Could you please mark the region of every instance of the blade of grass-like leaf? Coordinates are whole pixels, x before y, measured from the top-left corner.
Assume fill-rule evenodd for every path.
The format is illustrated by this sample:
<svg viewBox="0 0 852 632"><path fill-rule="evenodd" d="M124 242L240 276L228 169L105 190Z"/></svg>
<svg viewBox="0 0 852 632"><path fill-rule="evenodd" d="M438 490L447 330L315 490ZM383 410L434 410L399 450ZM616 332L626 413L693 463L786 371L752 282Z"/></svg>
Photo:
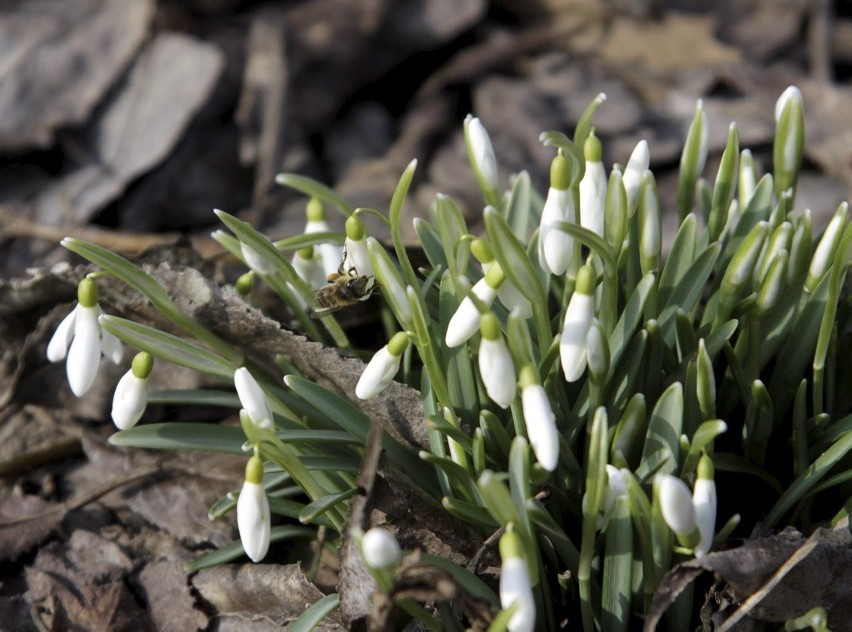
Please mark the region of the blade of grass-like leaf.
<svg viewBox="0 0 852 632"><path fill-rule="evenodd" d="M532 497L527 502L527 513L531 520L536 526L538 531L549 539L565 565L572 573L576 574L579 563L579 551L561 527L542 504Z"/></svg>
<svg viewBox="0 0 852 632"><path fill-rule="evenodd" d="M300 191L308 196L313 197L337 207L342 212L344 216L349 217L355 210L333 191L325 185L310 178L296 174L286 173L281 173L276 176L275 181L279 184Z"/></svg>
<svg viewBox="0 0 852 632"><path fill-rule="evenodd" d="M608 421L605 407L600 407L594 412L588 444L588 461L585 479L585 494L587 502L583 509L582 536L577 575L581 605L581 611L584 629L592 630L596 627L595 622L600 613L592 599L592 566L595 549L595 539L597 519L603 505L607 490L607 480L606 467L608 452Z"/></svg>
<svg viewBox="0 0 852 632"><path fill-rule="evenodd" d="M127 344L154 356L203 373L231 380L236 370L237 366L208 350L177 337L148 326L114 316L104 315L100 320L102 327Z"/></svg>
<svg viewBox="0 0 852 632"><path fill-rule="evenodd" d="M764 469L755 465L738 455L731 453L714 453L713 458L714 467L717 471L751 475L763 481L774 491L780 495L785 489L778 480Z"/></svg>
<svg viewBox="0 0 852 632"><path fill-rule="evenodd" d="M433 429L452 439L462 447L467 454L472 454L472 442L471 437L466 434L459 428L455 426L440 416L430 416L427 421L428 428Z"/></svg>
<svg viewBox="0 0 852 632"><path fill-rule="evenodd" d="M118 254L91 243L72 238L64 238L61 243L67 249L80 255L126 283L138 291L151 301L154 306L170 320L232 362L238 362L241 354L227 343L182 312L159 283L140 268Z"/></svg>
<svg viewBox="0 0 852 632"><path fill-rule="evenodd" d="M417 164L416 158L409 163L401 176L395 189L390 203L389 216L391 235L395 251L405 283L410 286L419 289L419 281L409 260L401 234L401 221L403 205L412 181Z"/></svg>
<svg viewBox="0 0 852 632"><path fill-rule="evenodd" d="M238 559L245 553L241 543L238 539L210 553L198 557L186 564L187 572L196 572L203 569L210 568ZM270 543L301 537L313 538L316 530L305 527L293 526L274 526L270 532Z"/></svg>
<svg viewBox="0 0 852 632"><path fill-rule="evenodd" d="M848 432L842 436L807 468L785 491L767 515L764 521L768 528L774 527L787 511L803 498L805 494L821 480L852 448L852 432Z"/></svg>
<svg viewBox="0 0 852 632"><path fill-rule="evenodd" d="M421 218L414 218L413 224L416 235L423 251L433 268L440 266L444 269L448 269L449 265L440 237L437 230L430 222Z"/></svg>
<svg viewBox="0 0 852 632"><path fill-rule="evenodd" d="M599 105L603 103L606 99L605 93L598 93L592 100L585 109L578 120L575 130L573 140L574 144L578 147L583 147L585 141L591 132L592 128L592 120Z"/></svg>
<svg viewBox="0 0 852 632"><path fill-rule="evenodd" d="M719 242L714 242L707 247L694 261L683 274L678 283L673 287L665 304L661 301L657 304L664 305L660 318L660 323L666 343L670 346L674 343L675 331L674 315L678 308L687 313L691 313L698 303L704 291L720 252L721 246Z"/></svg>
<svg viewBox="0 0 852 632"><path fill-rule="evenodd" d="M657 278L652 274L646 274L636 286L627 303L609 339L610 359L610 374L614 375L614 369L618 364L631 338L642 319L646 302Z"/></svg>
<svg viewBox="0 0 852 632"><path fill-rule="evenodd" d="M421 559L446 571L451 575L457 584L463 588L466 592L475 597L488 602L491 606L495 608L499 607L499 600L493 591L480 578L449 560L426 553L421 553Z"/></svg>
<svg viewBox="0 0 852 632"><path fill-rule="evenodd" d="M679 439L682 429L683 407L683 393L682 386L679 382L675 382L665 390L658 400L650 416L647 434L639 467L636 471L636 476L641 480L648 480L653 473L658 472L673 474L678 466L680 447Z"/></svg>
<svg viewBox="0 0 852 632"><path fill-rule="evenodd" d="M166 423L141 425L117 432L109 437L109 443L116 446L167 450L198 450L245 455L242 446L246 439L240 427L201 423L170 422Z"/></svg>
<svg viewBox="0 0 852 632"><path fill-rule="evenodd" d="M727 424L721 420L708 420L703 423L697 428L691 441L689 450L686 456L682 470L680 475L693 474L703 449L718 436L727 431Z"/></svg>
<svg viewBox="0 0 852 632"><path fill-rule="evenodd" d="M341 247L344 243L345 239L345 234L334 231L319 231L315 232L295 235L279 240L274 241L273 244L279 251L286 252L292 252L304 248L330 242Z"/></svg>
<svg viewBox="0 0 852 632"><path fill-rule="evenodd" d="M280 498L269 494L268 499L271 513L274 514L284 516L298 520L301 513L305 507L304 503L299 502L286 498ZM313 525L324 526L334 529L333 524L326 515L318 515L311 522ZM297 487L300 495L303 491Z"/></svg>
<svg viewBox="0 0 852 632"><path fill-rule="evenodd" d="M309 456L299 455L299 459L303 465L307 470L325 472L345 472L358 473L361 461L357 458L344 458L337 456L332 457L328 456Z"/></svg>
<svg viewBox="0 0 852 632"><path fill-rule="evenodd" d="M634 386L639 376L647 345L648 337L647 331L643 329L635 334L628 345L608 382L607 393L608 409L616 416L620 416L629 399L635 391ZM576 432L572 432L570 441L573 445L577 438Z"/></svg>
<svg viewBox="0 0 852 632"><path fill-rule="evenodd" d="M185 390L173 390L151 391L148 396L148 404L195 405L202 405L222 407L237 409L241 408L241 404L237 395L232 392L204 389L189 389Z"/></svg>
<svg viewBox="0 0 852 632"><path fill-rule="evenodd" d="M480 505L455 498L445 496L442 499L442 505L449 513L470 523L488 529L493 530L500 526L488 512L485 508Z"/></svg>
<svg viewBox="0 0 852 632"><path fill-rule="evenodd" d="M695 215L690 213L686 216L678 230L662 271L658 288L658 301L660 305L666 305L670 294L683 276L695 258L695 250L697 226L697 221Z"/></svg>
<svg viewBox="0 0 852 632"><path fill-rule="evenodd" d="M313 523L319 517L323 515L332 508L344 502L354 496L358 492L357 488L353 488L342 492L330 494L322 497L306 505L299 513L298 520L303 524Z"/></svg>
<svg viewBox="0 0 852 632"><path fill-rule="evenodd" d="M564 133L556 131L546 131L539 134L539 139L542 144L549 147L555 147L561 150L569 160L570 169L569 188L574 185L580 182L585 172L585 159L583 153L582 148L570 140Z"/></svg>
<svg viewBox="0 0 852 632"><path fill-rule="evenodd" d="M505 214L506 220L513 233L523 241L528 232L532 217L531 186L529 174L523 171L515 177L509 196Z"/></svg>
<svg viewBox="0 0 852 632"><path fill-rule="evenodd" d="M603 564L602 593L601 601L602 605L601 628L602 632L622 632L627 630L630 614L631 589L633 556L632 524L628 497L624 496L616 499L612 515L606 528L605 549Z"/></svg>
<svg viewBox="0 0 852 632"><path fill-rule="evenodd" d="M426 451L420 451L419 456L425 462L435 466L445 473L451 482L454 483L454 488L469 502L476 503L479 499L474 480L470 473L463 467L449 458L441 457Z"/></svg>
<svg viewBox="0 0 852 632"><path fill-rule="evenodd" d="M316 628L325 618L339 606L340 597L336 592L323 597L310 606L300 615L288 625L287 632L310 632Z"/></svg>

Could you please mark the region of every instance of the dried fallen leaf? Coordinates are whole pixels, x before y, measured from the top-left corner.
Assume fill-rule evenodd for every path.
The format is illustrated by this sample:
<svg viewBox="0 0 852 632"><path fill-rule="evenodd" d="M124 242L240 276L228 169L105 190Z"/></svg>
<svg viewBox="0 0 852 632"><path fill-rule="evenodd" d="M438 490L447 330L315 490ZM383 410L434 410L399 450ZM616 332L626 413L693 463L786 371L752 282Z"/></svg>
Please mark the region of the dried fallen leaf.
<svg viewBox="0 0 852 632"><path fill-rule="evenodd" d="M134 55L146 36L155 8L153 0L65 0L59 3L48 0L19 0L5 3L0 13L0 58L4 59L0 71L0 149L18 151L32 147L46 147L52 144L57 127L82 124Z"/></svg>

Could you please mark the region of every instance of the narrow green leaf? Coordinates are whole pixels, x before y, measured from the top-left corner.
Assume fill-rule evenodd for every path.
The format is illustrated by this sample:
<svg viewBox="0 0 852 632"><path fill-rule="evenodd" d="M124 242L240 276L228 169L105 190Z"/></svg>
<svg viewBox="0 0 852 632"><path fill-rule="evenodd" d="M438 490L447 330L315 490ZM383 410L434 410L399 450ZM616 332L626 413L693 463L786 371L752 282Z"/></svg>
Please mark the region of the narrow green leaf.
<svg viewBox="0 0 852 632"><path fill-rule="evenodd" d="M297 174L285 173L281 173L276 176L275 181L279 184L301 192L310 197L313 197L336 207L347 217L353 213L354 209L329 188L325 185L311 178Z"/></svg>
<svg viewBox="0 0 852 632"><path fill-rule="evenodd" d="M246 438L240 427L201 423L169 422L165 423L140 425L113 434L109 439L110 444L119 446L165 450L196 450L245 455L242 446Z"/></svg>
<svg viewBox="0 0 852 632"><path fill-rule="evenodd" d="M609 340L610 356L610 366L615 367L618 363L627 346L642 319L647 301L656 281L656 277L653 273L644 276L634 289ZM611 373L615 371L611 367Z"/></svg>
<svg viewBox="0 0 852 632"><path fill-rule="evenodd" d="M420 558L424 561L439 567L449 573L458 585L462 587L468 594L488 602L491 606L495 608L499 607L499 600L493 591L480 578L454 563L446 559L426 553L422 553Z"/></svg>
<svg viewBox="0 0 852 632"><path fill-rule="evenodd" d="M238 539L210 553L202 555L187 563L186 567L188 572L196 572L203 569L210 568L238 559L245 553L241 543ZM298 538L314 538L315 530L311 528L287 525L273 527L270 532L270 542L273 543L284 540Z"/></svg>
<svg viewBox="0 0 852 632"><path fill-rule="evenodd" d="M682 476L693 473L698 463L702 450L716 438L727 430L727 425L724 421L716 419L703 422L697 429L690 444L689 450L686 456L682 470Z"/></svg>
<svg viewBox="0 0 852 632"><path fill-rule="evenodd" d="M302 524L308 524L314 522L316 518L324 514L332 508L346 501L354 496L358 492L357 488L354 488L338 493L329 494L314 501L305 506L300 512L298 518Z"/></svg>
<svg viewBox="0 0 852 632"><path fill-rule="evenodd" d="M455 498L445 496L442 499L442 506L451 514L455 516L480 527L492 530L500 526L487 510L480 505Z"/></svg>
<svg viewBox="0 0 852 632"><path fill-rule="evenodd" d="M445 270L449 269L449 263L439 234L436 228L428 221L422 218L414 218L413 223L414 229L421 247L423 251L433 268L440 266Z"/></svg>
<svg viewBox="0 0 852 632"><path fill-rule="evenodd" d="M653 473L660 472L673 474L678 466L680 447L679 439L682 431L683 411L683 391L680 382L676 382L663 392L651 413L640 465L636 472L636 476L641 480L648 480Z"/></svg>
<svg viewBox="0 0 852 632"><path fill-rule="evenodd" d="M537 218L533 218L533 209L530 176L525 170L515 177L506 207L506 220L513 233L523 241L528 232L531 223L537 223Z"/></svg>
<svg viewBox="0 0 852 632"><path fill-rule="evenodd" d="M658 300L661 305L667 305L669 296L686 273L695 258L697 225L697 220L694 214L689 213L683 221L676 235L660 277L658 292Z"/></svg>
<svg viewBox="0 0 852 632"><path fill-rule="evenodd" d="M612 514L606 528L605 551L603 563L603 572L601 606L602 606L601 627L602 632L622 632L627 630L630 616L630 610L633 554L632 527L628 497L616 498Z"/></svg>
<svg viewBox="0 0 852 632"><path fill-rule="evenodd" d="M288 624L288 632L310 632L316 628L320 623L324 619L339 606L340 597L336 592L323 597L310 606L300 615L293 621Z"/></svg>
<svg viewBox="0 0 852 632"><path fill-rule="evenodd" d="M539 139L545 146L555 147L561 150L568 159L570 168L569 188L580 182L585 172L585 161L581 146L571 141L564 133L556 131L545 131L540 134Z"/></svg>
<svg viewBox="0 0 852 632"><path fill-rule="evenodd" d="M234 392L223 391L208 389L188 389L186 390L173 390L151 391L148 396L148 404L160 404L197 406L202 405L232 408L237 410L242 407L238 397Z"/></svg>
<svg viewBox="0 0 852 632"><path fill-rule="evenodd" d="M575 130L573 140L574 144L578 147L583 147L585 141L592 130L592 120L599 105L603 103L606 99L605 93L598 93L587 106L578 120Z"/></svg>

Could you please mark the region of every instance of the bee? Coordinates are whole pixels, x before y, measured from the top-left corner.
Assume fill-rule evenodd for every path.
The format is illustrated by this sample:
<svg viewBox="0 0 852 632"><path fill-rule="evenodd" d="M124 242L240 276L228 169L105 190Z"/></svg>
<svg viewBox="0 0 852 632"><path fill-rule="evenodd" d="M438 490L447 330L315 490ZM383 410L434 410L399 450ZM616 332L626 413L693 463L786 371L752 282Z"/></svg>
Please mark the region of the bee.
<svg viewBox="0 0 852 632"><path fill-rule="evenodd" d="M346 254L344 249L343 257L337 272L328 275L328 284L317 290L315 297L318 306L312 314L312 318L321 318L335 311L354 305L358 302L368 300L377 289L374 277L370 276L360 275L354 267L345 270Z"/></svg>

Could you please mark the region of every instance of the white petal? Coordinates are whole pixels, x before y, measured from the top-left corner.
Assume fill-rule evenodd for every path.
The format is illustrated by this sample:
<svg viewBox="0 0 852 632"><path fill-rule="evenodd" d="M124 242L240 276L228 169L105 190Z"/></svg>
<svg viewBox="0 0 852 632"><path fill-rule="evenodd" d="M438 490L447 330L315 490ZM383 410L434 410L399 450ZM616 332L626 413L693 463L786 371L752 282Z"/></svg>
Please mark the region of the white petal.
<svg viewBox="0 0 852 632"><path fill-rule="evenodd" d="M696 517L691 494L685 483L679 478L666 474L661 474L658 481L659 489L660 504L664 520L674 533L685 536L693 533L696 527Z"/></svg>
<svg viewBox="0 0 852 632"><path fill-rule="evenodd" d="M271 518L268 500L261 484L246 482L243 485L237 503L237 517L238 527L243 548L250 559L255 562L260 562L265 556L268 550L270 542Z"/></svg>
<svg viewBox="0 0 852 632"><path fill-rule="evenodd" d="M607 188L607 181L603 165L600 161L586 163L586 171L579 185L580 215L581 226L603 237L605 203Z"/></svg>
<svg viewBox="0 0 852 632"><path fill-rule="evenodd" d="M468 125L468 135L472 153L476 164L483 179L490 188L495 189L498 187L498 179L496 159L490 138L486 130L479 119L474 117L469 120Z"/></svg>
<svg viewBox="0 0 852 632"><path fill-rule="evenodd" d="M448 347L453 348L459 346L468 340L479 330L481 314L469 297L465 297L448 324L445 341ZM498 292L493 288L482 278L472 288L473 293L488 307L492 305Z"/></svg>
<svg viewBox="0 0 852 632"><path fill-rule="evenodd" d="M61 321L49 343L47 349L47 356L50 362L56 362L65 358L74 335L76 317L79 305L78 305Z"/></svg>
<svg viewBox="0 0 852 632"><path fill-rule="evenodd" d="M109 359L115 364L120 364L123 354L123 346L120 340L101 326L101 334L100 345L102 354ZM103 314L102 310L98 309L99 318Z"/></svg>
<svg viewBox="0 0 852 632"><path fill-rule="evenodd" d="M716 485L713 480L699 478L695 483L692 500L695 511L696 523L700 533L700 541L695 550L696 557L700 557L706 554L711 548L715 531L715 526L717 507Z"/></svg>
<svg viewBox="0 0 852 632"><path fill-rule="evenodd" d="M503 561L501 568L499 587L500 600L502 608L506 609L517 601L520 605L510 620L508 626L509 632L532 632L535 626L535 604L525 561L517 557L513 557Z"/></svg>
<svg viewBox="0 0 852 632"><path fill-rule="evenodd" d="M775 117L776 123L779 122L784 108L790 100L795 100L800 103L803 101L801 91L795 86L788 86L780 96L776 102L775 111Z"/></svg>
<svg viewBox="0 0 852 632"><path fill-rule="evenodd" d="M650 162L650 154L647 142L642 139L637 145L632 153L624 172L623 181L627 194L629 215L632 217L638 206L638 195L642 176L644 171L648 169Z"/></svg>
<svg viewBox="0 0 852 632"><path fill-rule="evenodd" d="M310 258L305 258L297 253L293 256L292 263L293 267L296 273L308 286L312 290L316 290L327 284L327 274L324 270L324 265L321 257L316 254Z"/></svg>
<svg viewBox="0 0 852 632"><path fill-rule="evenodd" d="M549 471L554 471L558 463L559 449L559 438L555 423L555 417L544 389L541 385L533 384L522 390L522 404L527 433L537 460L542 467Z"/></svg>
<svg viewBox="0 0 852 632"><path fill-rule="evenodd" d="M347 237L345 243L346 259L344 263L344 269L347 273L350 269L354 269L359 276L373 276L373 271L368 252L366 243L366 239L357 240L353 240Z"/></svg>
<svg viewBox="0 0 852 632"><path fill-rule="evenodd" d="M570 190L560 190L550 187L541 216L539 236L539 256L542 267L556 275L564 274L570 262L573 253L574 241L572 237L560 230L550 227L554 222L575 222L573 195Z"/></svg>
<svg viewBox="0 0 852 632"><path fill-rule="evenodd" d="M241 252L246 264L253 270L260 274L267 275L272 275L275 269L265 258L249 245L241 242L240 244Z"/></svg>
<svg viewBox="0 0 852 632"><path fill-rule="evenodd" d="M508 408L515 397L517 386L517 379L511 354L503 339L489 340L483 337L480 344L478 361L481 377L487 393L490 398L503 409Z"/></svg>
<svg viewBox="0 0 852 632"><path fill-rule="evenodd" d="M361 547L364 560L368 566L375 568L389 568L397 565L402 557L400 546L394 536L388 531L382 528L377 527L369 530L363 537Z"/></svg>
<svg viewBox="0 0 852 632"><path fill-rule="evenodd" d="M356 396L360 399L365 400L374 397L386 389L392 381L399 369L401 356L395 356L389 352L386 345L375 353L365 368L356 386Z"/></svg>
<svg viewBox="0 0 852 632"><path fill-rule="evenodd" d="M111 415L116 427L122 430L132 427L138 422L145 410L147 404L148 390L148 380L136 377L132 371L128 371L121 379L117 385L114 395Z"/></svg>
<svg viewBox="0 0 852 632"><path fill-rule="evenodd" d="M257 382L246 368L242 367L235 372L234 379L236 389L242 406L254 424L260 427L271 427L273 418L271 408L265 394Z"/></svg>
<svg viewBox="0 0 852 632"><path fill-rule="evenodd" d="M66 370L70 387L73 393L79 397L86 393L92 386L96 378L101 354L100 345L100 327L98 321L98 309L94 307L88 307L78 306L73 339L69 349Z"/></svg>
<svg viewBox="0 0 852 632"><path fill-rule="evenodd" d="M573 382L581 378L586 367L587 361L587 338L594 312L594 297L576 292L572 296L566 311L560 341L560 357L566 381Z"/></svg>

